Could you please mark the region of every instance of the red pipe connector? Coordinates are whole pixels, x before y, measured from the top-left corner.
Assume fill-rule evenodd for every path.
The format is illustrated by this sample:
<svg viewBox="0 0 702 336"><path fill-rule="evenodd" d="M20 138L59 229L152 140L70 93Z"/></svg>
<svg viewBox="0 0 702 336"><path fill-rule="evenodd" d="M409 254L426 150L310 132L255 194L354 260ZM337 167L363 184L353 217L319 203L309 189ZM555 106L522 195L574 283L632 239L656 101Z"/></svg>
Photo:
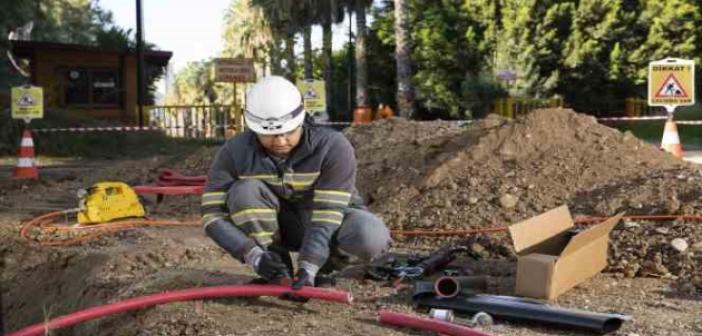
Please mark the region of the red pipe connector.
<svg viewBox="0 0 702 336"><path fill-rule="evenodd" d="M223 286L196 288L166 292L129 299L111 304L86 309L55 318L46 322L36 324L11 333L7 336L40 336L50 331L74 325L86 321L132 310L140 309L167 303L200 299L230 297L280 296L293 291L289 286L269 285L233 285L231 286ZM294 292L294 295L307 298L348 304L352 304L352 297L350 293L342 291L308 287L304 287Z"/></svg>
<svg viewBox="0 0 702 336"><path fill-rule="evenodd" d="M381 310L378 315L378 319L381 324L385 324L402 327L406 327L423 330L436 332L443 335L460 336L491 336L491 335L463 326L452 323L434 319L420 317L418 316L386 310Z"/></svg>

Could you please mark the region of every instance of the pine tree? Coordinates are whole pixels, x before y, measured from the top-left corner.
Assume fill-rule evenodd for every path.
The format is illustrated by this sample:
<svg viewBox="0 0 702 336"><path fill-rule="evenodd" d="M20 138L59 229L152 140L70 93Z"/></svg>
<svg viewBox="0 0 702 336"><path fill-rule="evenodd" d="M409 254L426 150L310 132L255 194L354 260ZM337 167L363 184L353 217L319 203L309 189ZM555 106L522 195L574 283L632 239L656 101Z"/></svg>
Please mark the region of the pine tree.
<svg viewBox="0 0 702 336"><path fill-rule="evenodd" d="M629 49L623 47L635 44L640 38L636 36L635 30L630 29L634 24L637 16L637 12L624 10L626 3L621 0L581 0L576 10L573 22L573 31L568 40L565 52L565 72L561 85L561 90L569 103L581 112L605 110L611 110L624 103L623 99L628 93L629 88L616 85L609 78L609 71L612 67L616 68L625 65L612 65L611 61L620 61L622 57L612 57L612 52L621 53ZM614 47L619 43L619 48Z"/></svg>
<svg viewBox="0 0 702 336"><path fill-rule="evenodd" d="M630 59L637 71L631 71L636 84L645 84L647 79L647 66L649 62L669 57L692 59L696 57L700 60L702 48L702 30L699 25L702 21L702 15L698 0L675 0L659 1L647 0L639 19L640 24L646 27L645 40L632 53Z"/></svg>
<svg viewBox="0 0 702 336"><path fill-rule="evenodd" d="M507 0L502 3L500 15L500 27L495 46L494 71L511 71L515 73L517 78L509 87L512 95L532 97L549 97L555 92L559 77L565 41L570 31L570 24L574 7L571 2L556 3L552 1L520 0Z"/></svg>

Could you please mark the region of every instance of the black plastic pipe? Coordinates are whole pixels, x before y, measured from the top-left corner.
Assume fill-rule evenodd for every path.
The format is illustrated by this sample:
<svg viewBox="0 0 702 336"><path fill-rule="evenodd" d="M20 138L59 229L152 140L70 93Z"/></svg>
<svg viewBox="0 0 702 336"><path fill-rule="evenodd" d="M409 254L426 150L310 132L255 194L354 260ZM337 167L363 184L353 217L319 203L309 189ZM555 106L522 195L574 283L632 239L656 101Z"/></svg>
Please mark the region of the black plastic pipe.
<svg viewBox="0 0 702 336"><path fill-rule="evenodd" d="M550 305L537 301L507 296L485 295L480 294L447 298L438 297L434 294L433 289L429 290L429 283L420 283L415 289L414 301L421 307L426 307L446 309L450 309L460 313L470 314L485 312L495 317L510 320L516 320L529 321L591 331L599 333L606 333L618 330L624 321L632 319L626 315L597 313L579 310L562 308Z"/></svg>
<svg viewBox="0 0 702 336"><path fill-rule="evenodd" d="M487 276L457 276L453 277L449 276L445 276L437 279L434 283L434 289L436 294L441 297L454 297L460 294L472 294L476 292L485 292L487 288L487 283L488 281Z"/></svg>

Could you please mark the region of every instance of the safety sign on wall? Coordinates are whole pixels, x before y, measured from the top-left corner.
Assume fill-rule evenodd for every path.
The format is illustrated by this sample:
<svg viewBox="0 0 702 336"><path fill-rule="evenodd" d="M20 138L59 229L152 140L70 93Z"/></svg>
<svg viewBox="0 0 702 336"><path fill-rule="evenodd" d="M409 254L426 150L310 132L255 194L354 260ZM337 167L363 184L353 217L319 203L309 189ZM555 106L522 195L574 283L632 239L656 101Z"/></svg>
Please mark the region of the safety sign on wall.
<svg viewBox="0 0 702 336"><path fill-rule="evenodd" d="M297 82L297 86L302 95L305 109L308 113L326 112L327 106L326 106L325 83L324 81L316 80L305 80Z"/></svg>
<svg viewBox="0 0 702 336"><path fill-rule="evenodd" d="M677 106L693 105L695 102L695 94L694 89L695 85L694 70L695 64L693 60L688 60L671 58L660 60L649 63L648 90L648 103L652 106L666 106L670 112Z"/></svg>
<svg viewBox="0 0 702 336"><path fill-rule="evenodd" d="M11 114L13 119L23 119L27 121L34 119L38 119L43 118L43 90L41 87L31 86L25 86L13 87L11 91Z"/></svg>

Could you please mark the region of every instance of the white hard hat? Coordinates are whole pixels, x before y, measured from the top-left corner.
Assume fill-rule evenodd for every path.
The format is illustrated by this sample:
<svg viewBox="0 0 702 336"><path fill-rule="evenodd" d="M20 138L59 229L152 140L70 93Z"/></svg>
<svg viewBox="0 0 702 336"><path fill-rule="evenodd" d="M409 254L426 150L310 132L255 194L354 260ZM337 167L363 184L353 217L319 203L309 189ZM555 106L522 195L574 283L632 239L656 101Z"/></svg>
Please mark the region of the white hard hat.
<svg viewBox="0 0 702 336"><path fill-rule="evenodd" d="M248 127L254 132L260 134L279 134L289 132L300 126L303 122L305 117L305 113L301 94L296 86L285 78L277 76L266 76L259 81L247 92L246 103L245 120Z"/></svg>

